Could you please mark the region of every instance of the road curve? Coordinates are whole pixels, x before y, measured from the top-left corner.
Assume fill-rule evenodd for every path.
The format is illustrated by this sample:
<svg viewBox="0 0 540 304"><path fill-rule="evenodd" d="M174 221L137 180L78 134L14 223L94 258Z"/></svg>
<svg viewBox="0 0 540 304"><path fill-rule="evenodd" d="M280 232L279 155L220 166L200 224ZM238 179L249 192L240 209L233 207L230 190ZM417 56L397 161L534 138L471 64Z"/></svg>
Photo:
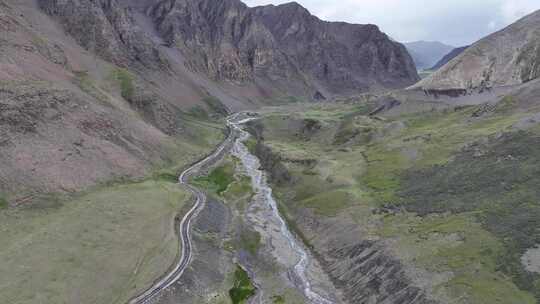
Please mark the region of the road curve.
<svg viewBox="0 0 540 304"><path fill-rule="evenodd" d="M196 199L195 203L192 208L188 211L182 219L179 226L181 250L180 258L174 267L150 288L128 302L130 304L146 304L161 292L169 287L179 280L192 259L191 222L200 212L203 208L206 202L206 196L204 192L188 183L190 177L198 173L201 168L210 165L221 157L223 151L235 140L236 133L230 125L239 122L233 122L243 113L238 113L231 116L227 119L227 126L229 129L229 133L227 137L213 153L205 158L196 163L181 173L179 177L179 183L189 189Z"/></svg>

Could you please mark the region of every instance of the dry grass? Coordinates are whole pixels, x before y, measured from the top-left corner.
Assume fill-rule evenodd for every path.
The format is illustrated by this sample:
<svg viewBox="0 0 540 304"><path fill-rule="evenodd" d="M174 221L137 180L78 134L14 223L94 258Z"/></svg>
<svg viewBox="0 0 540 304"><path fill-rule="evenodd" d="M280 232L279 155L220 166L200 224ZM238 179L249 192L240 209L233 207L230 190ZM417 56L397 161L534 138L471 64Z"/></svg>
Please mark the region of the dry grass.
<svg viewBox="0 0 540 304"><path fill-rule="evenodd" d="M160 181L147 181L126 185L119 185L95 190L72 200L58 202L47 209L39 206L7 211L0 213L0 241L2 245L0 252L0 303L123 303L138 290L142 289L167 270L175 259L178 248L178 242L172 226L174 217L190 197L176 184Z"/></svg>

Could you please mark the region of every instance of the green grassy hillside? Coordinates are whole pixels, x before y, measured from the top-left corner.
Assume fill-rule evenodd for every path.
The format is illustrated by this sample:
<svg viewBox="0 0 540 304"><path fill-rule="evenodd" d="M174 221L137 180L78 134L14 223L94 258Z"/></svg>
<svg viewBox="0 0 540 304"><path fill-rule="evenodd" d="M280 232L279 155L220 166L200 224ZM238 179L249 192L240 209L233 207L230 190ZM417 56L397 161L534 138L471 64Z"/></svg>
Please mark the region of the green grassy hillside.
<svg viewBox="0 0 540 304"><path fill-rule="evenodd" d="M518 130L512 126L526 115L508 104L511 98L505 98L487 112L485 106L467 106L387 118L366 116L354 105L308 106L302 111L273 110L266 113L262 122L264 142L280 155L293 177L294 183L277 188L282 208L293 222L303 209L312 210L317 217L353 218L366 233L366 237L391 241L393 250L404 264L413 267L427 279L427 273L442 279L428 281L427 285L436 297L459 303L533 303L540 299L539 274L527 270L522 258L529 249L534 249L540 242L539 199L538 181L540 137L539 129ZM305 136L305 119L316 119L322 127L308 137ZM533 256L532 265L538 263ZM316 160L315 163L300 160Z"/></svg>

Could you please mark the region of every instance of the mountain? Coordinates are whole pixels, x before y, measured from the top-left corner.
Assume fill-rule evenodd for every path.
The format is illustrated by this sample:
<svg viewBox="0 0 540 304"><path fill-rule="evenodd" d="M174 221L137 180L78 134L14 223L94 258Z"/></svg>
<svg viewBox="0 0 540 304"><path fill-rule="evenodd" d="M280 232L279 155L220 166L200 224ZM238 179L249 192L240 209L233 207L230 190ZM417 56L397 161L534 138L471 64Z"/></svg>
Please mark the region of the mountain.
<svg viewBox="0 0 540 304"><path fill-rule="evenodd" d="M403 43L413 58L414 61L418 70L428 69L431 67L446 54L455 48L440 42L434 41L416 41L414 42Z"/></svg>
<svg viewBox="0 0 540 304"><path fill-rule="evenodd" d="M397 88L416 79L416 73L405 48L400 44L392 41L374 25L356 25L340 22L325 22L312 15L304 8L295 2L278 6L267 6L254 8L254 13L271 32L282 50L304 74L310 75L316 82L318 86L326 87L331 92L336 93L341 91L350 92L352 88L364 90L375 87L384 88Z"/></svg>
<svg viewBox="0 0 540 304"><path fill-rule="evenodd" d="M537 78L540 74L540 21L540 11L536 11L513 24L476 42L454 59L427 78L418 83L414 88L420 88L432 90L447 90L451 89L470 90L482 90L497 87L521 84Z"/></svg>
<svg viewBox="0 0 540 304"><path fill-rule="evenodd" d="M449 62L453 59L458 56L470 46L462 46L464 47L459 47L454 49L449 53L447 54L433 66L428 70L436 71L437 70Z"/></svg>
<svg viewBox="0 0 540 304"><path fill-rule="evenodd" d="M0 117L3 147L10 152L0 155L2 185L0 191L24 196L25 191L42 191L77 190L114 176L141 176L155 164L168 158L159 147L162 143L181 138L182 142L191 142L196 132L188 123L196 117L209 117L277 101L292 100L291 96L311 100L412 85L419 78L404 46L392 41L374 25L358 25L321 21L296 3L274 6L250 8L238 0L184 0L180 1L152 0L84 0L62 1L54 0L24 1L2 0L0 54L0 78L3 88ZM87 167L83 175L69 169Z"/></svg>
<svg viewBox="0 0 540 304"><path fill-rule="evenodd" d="M325 22L312 15L297 3L251 8L237 0L185 0L173 2L160 0L148 9L155 22L157 29L168 45L177 47L188 58L188 64L193 70L204 73L216 80L227 80L239 83L253 83L260 87L282 88L297 95L326 96L355 93L384 88L397 88L414 82L418 79L410 58L403 46L392 41L374 25L357 25L335 22Z"/></svg>

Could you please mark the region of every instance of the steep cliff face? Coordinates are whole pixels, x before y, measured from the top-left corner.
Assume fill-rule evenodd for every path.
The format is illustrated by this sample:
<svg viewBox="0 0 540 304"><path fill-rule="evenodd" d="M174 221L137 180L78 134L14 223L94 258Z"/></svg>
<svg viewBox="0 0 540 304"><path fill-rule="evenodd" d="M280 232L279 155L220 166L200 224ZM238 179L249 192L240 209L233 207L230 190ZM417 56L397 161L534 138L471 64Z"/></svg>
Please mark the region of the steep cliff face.
<svg viewBox="0 0 540 304"><path fill-rule="evenodd" d="M287 61L284 55L279 52L277 44L271 34L252 13L249 8L239 1L221 1L204 0L200 1L160 1L150 9L150 14L155 18L158 30L169 45L178 47L185 52L191 66L194 70L208 73L215 80L231 80L241 82L252 80L257 75L274 74L284 77L288 76L284 72L295 69Z"/></svg>
<svg viewBox="0 0 540 304"><path fill-rule="evenodd" d="M48 14L56 17L64 27L67 33L74 37L80 45L107 60L126 67L130 62L140 63L149 68L164 68L165 63L160 55L158 50L152 42L140 29L136 24L129 9L121 6L116 0L100 0L96 1L84 0L67 1L63 0L40 0L39 5Z"/></svg>
<svg viewBox="0 0 540 304"><path fill-rule="evenodd" d="M295 64L319 86L324 88L333 93L337 93L341 91L364 90L380 87L393 88L405 86L418 80L417 73L412 60L403 45L393 41L375 25L361 25L338 22L325 22L312 15L305 8L294 2L278 6L272 6L258 7L254 9L255 13L271 31L281 48Z"/></svg>
<svg viewBox="0 0 540 304"><path fill-rule="evenodd" d="M418 83L414 88L442 90L454 89L479 90L495 87L521 84L540 77L540 10L531 15L527 16L506 28L483 39L474 44L457 57L429 77Z"/></svg>
<svg viewBox="0 0 540 304"><path fill-rule="evenodd" d="M374 25L359 25L325 22L311 15L306 9L295 3L273 6L249 8L238 0L191 0L173 1L163 0L152 6L149 11L155 20L158 30L168 43L182 49L188 58L192 69L207 72L213 79L243 82L269 79L290 86L296 83L296 87L305 87L315 95L318 90L331 95L366 91L372 89L403 87L419 80L412 60L403 46L392 41Z"/></svg>

